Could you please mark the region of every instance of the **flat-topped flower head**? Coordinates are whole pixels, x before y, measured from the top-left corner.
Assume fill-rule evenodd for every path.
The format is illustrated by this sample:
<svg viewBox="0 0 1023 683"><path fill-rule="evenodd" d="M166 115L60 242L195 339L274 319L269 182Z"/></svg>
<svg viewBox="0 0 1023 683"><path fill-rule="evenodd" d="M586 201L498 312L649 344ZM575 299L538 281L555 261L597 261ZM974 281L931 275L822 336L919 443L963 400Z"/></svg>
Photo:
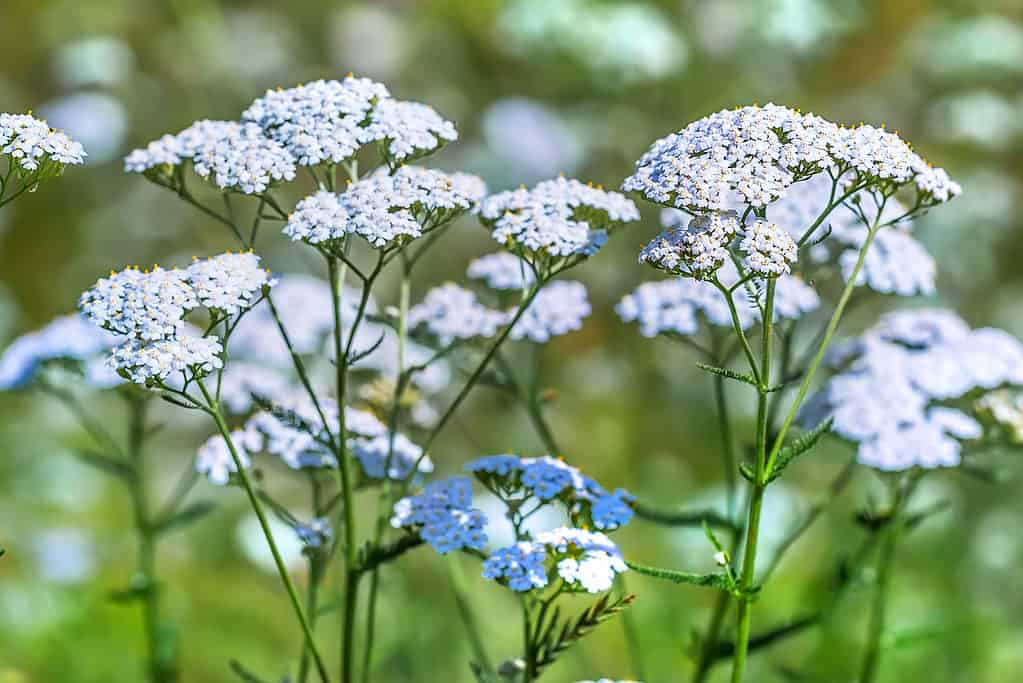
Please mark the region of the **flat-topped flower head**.
<svg viewBox="0 0 1023 683"><path fill-rule="evenodd" d="M199 120L176 135L165 135L144 148L135 150L125 158L125 171L143 173L164 184L176 185L175 169L190 160L197 175L213 182L218 188L250 194L259 194L276 183L295 179L295 158L281 145L265 136L261 128L253 124L230 121Z"/></svg>
<svg viewBox="0 0 1023 683"><path fill-rule="evenodd" d="M748 271L764 277L774 277L791 272L790 265L798 258L798 250L795 242L785 229L774 223L758 220L751 226L746 227L738 249L745 253L744 265Z"/></svg>
<svg viewBox="0 0 1023 683"><path fill-rule="evenodd" d="M350 185L345 192L338 194L323 190L299 202L283 230L291 239L331 248L349 235L360 235L376 248L388 248L407 242L471 209L480 198L482 181L475 182L466 174L449 175L440 171L404 165L393 174L380 172Z"/></svg>
<svg viewBox="0 0 1023 683"><path fill-rule="evenodd" d="M183 328L185 313L199 305L198 297L189 279L189 271L176 269L167 271L157 266L152 271L142 271L134 267L111 273L110 277L101 279L81 296L79 306L85 316L98 326L115 333L150 341L172 338Z"/></svg>
<svg viewBox="0 0 1023 683"><path fill-rule="evenodd" d="M142 386L155 386L179 379L179 375L189 378L201 378L223 367L222 353L223 349L220 338L212 337L175 337L146 343L133 339L114 349L110 361L111 365L123 376Z"/></svg>
<svg viewBox="0 0 1023 683"><path fill-rule="evenodd" d="M410 308L408 315L408 325L411 330L422 328L430 335L437 338L442 345L448 345L456 341L493 337L502 326L506 324L508 317L506 313L493 310L480 303L472 292L452 283L446 283L427 292L422 302Z"/></svg>
<svg viewBox="0 0 1023 683"><path fill-rule="evenodd" d="M609 492L578 469L557 458L549 456L526 458L508 454L482 456L470 462L465 466L486 488L514 497L532 498L542 502L555 501L562 503L575 524L590 525L602 530L611 531L629 523L634 513L634 497L622 488Z"/></svg>
<svg viewBox="0 0 1023 683"><path fill-rule="evenodd" d="M529 306L510 331L510 337L514 340L525 339L535 343L546 343L554 337L581 329L584 320L592 313L585 286L580 282L556 280L541 289Z"/></svg>
<svg viewBox="0 0 1023 683"><path fill-rule="evenodd" d="M254 101L242 114L243 120L252 122L260 126L267 136L284 146L300 165L313 166L325 163L340 163L354 156L360 147L377 139L368 127L370 112L379 101L390 97L386 87L369 79L349 76L342 80L321 80L287 89L268 90L264 96Z"/></svg>
<svg viewBox="0 0 1023 683"><path fill-rule="evenodd" d="M989 328L972 330L952 312L939 309L901 311L886 315L877 326L852 342L836 347L828 361L842 368L804 410L803 422L832 415L834 432L858 444L859 461L882 470L959 465L961 454L960 441L981 438L982 428L971 415L942 404L978 392L1023 384L1023 344L1002 331Z"/></svg>
<svg viewBox="0 0 1023 683"><path fill-rule="evenodd" d="M686 227L669 227L643 248L638 260L670 273L701 279L709 278L729 260L728 247L740 227L735 212L714 212L694 217Z"/></svg>
<svg viewBox="0 0 1023 683"><path fill-rule="evenodd" d="M30 114L20 114L0 113L0 154L6 155L12 167L18 169L22 174L41 173L45 175L58 175L66 165L82 165L87 155L82 145L64 133L53 129L45 121L37 119Z"/></svg>
<svg viewBox="0 0 1023 683"><path fill-rule="evenodd" d="M231 317L251 307L258 301L265 290L276 283L260 265L260 257L250 252L228 253L204 259L197 259L187 270L188 279L200 304L207 308L217 310Z"/></svg>
<svg viewBox="0 0 1023 683"><path fill-rule="evenodd" d="M0 355L0 390L20 389L26 386L36 377L42 366L50 362L66 361L79 365L88 384L97 388L107 388L120 383L122 379L113 372L102 372L102 365L93 364L104 353L121 341L119 336L97 327L76 313L58 317L42 328L16 338Z"/></svg>
<svg viewBox="0 0 1023 683"><path fill-rule="evenodd" d="M794 183L825 171L841 174L851 172L851 181L869 186L914 186L922 205L943 202L962 191L944 172L933 169L895 134L869 125L845 129L820 117L784 107L771 104L723 110L693 122L680 131L656 141L637 163L634 174L624 181L624 190L637 192L654 202L698 212L727 210L738 205L764 207L783 197Z"/></svg>
<svg viewBox="0 0 1023 683"><path fill-rule="evenodd" d="M445 144L458 139L458 133L453 123L444 119L430 106L417 102L383 99L372 109L366 129L367 135L372 139L381 142L385 158L393 165L399 162L405 162L433 153Z"/></svg>
<svg viewBox="0 0 1023 683"><path fill-rule="evenodd" d="M421 493L399 500L394 506L394 515L391 520L392 527L409 529L416 532L440 554L446 554L456 550L467 549L482 550L487 542L486 525L488 520L482 511L472 507L472 490L471 481L468 477L458 476L428 484Z"/></svg>
<svg viewBox="0 0 1023 683"><path fill-rule="evenodd" d="M609 232L625 224L639 219L639 213L633 202L617 192L611 192L570 179L560 178L540 182L533 188L502 192L486 198L480 205L479 213L483 223L491 229L493 238L514 253L533 261L537 256L552 257L589 256L597 252L606 240Z"/></svg>
<svg viewBox="0 0 1023 683"><path fill-rule="evenodd" d="M535 275L531 267L527 262L515 255L507 252L496 252L473 260L468 266L467 275L471 279L483 281L489 289L500 290L521 290L535 283Z"/></svg>

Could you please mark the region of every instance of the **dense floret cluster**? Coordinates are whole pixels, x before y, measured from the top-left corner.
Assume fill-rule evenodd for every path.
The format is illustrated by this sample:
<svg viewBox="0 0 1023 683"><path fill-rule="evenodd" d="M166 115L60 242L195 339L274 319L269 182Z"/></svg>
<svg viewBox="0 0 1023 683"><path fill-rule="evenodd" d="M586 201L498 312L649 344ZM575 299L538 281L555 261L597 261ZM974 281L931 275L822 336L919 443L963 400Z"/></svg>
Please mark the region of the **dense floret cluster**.
<svg viewBox="0 0 1023 683"><path fill-rule="evenodd" d="M185 317L191 310L203 306L226 319L236 318L255 303L275 282L259 265L259 256L228 253L204 260L198 260L186 269L165 270L158 267L146 272L130 268L100 280L80 298L80 309L98 327L128 338L112 355L111 363L122 375L141 385L158 385L181 372L185 378L202 376L222 367L223 342L216 336L201 337L190 334L186 328Z"/></svg>
<svg viewBox="0 0 1023 683"><path fill-rule="evenodd" d="M653 202L699 212L727 210L738 204L762 208L786 195L793 183L820 173L848 174L849 184L915 185L921 203L939 203L962 192L943 170L933 168L895 134L872 126L842 127L820 117L773 104L723 110L693 122L679 132L656 141L636 164L635 173L624 181L624 190L638 192Z"/></svg>
<svg viewBox="0 0 1023 683"><path fill-rule="evenodd" d="M576 180L560 177L542 182L531 189L522 188L489 196L480 205L479 213L482 221L491 229L493 238L514 253L532 261L539 257L591 256L606 242L608 232L626 223L639 220L639 213L633 202L620 194L584 184Z"/></svg>
<svg viewBox="0 0 1023 683"><path fill-rule="evenodd" d="M0 113L0 154L7 156L11 164L25 173L31 173L50 170L54 175L67 165L82 165L87 155L81 143L73 140L65 133L54 130L45 121L37 119L30 114L20 114Z"/></svg>

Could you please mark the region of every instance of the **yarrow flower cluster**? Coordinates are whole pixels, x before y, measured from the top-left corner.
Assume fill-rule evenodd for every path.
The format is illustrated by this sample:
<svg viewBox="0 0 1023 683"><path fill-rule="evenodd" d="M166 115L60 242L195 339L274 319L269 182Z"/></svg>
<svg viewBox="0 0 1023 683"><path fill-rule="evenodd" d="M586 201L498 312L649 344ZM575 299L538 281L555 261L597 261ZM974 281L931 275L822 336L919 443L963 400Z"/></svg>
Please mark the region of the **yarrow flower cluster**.
<svg viewBox="0 0 1023 683"><path fill-rule="evenodd" d="M287 89L268 90L264 96L254 101L242 114L242 119L260 125L268 136L285 147L301 166L314 166L325 162L339 163L352 157L359 148L375 139L366 126L370 111L378 101L390 97L386 86L365 78L357 78L351 75L340 81L321 80Z"/></svg>
<svg viewBox="0 0 1023 683"><path fill-rule="evenodd" d="M770 277L790 273L790 264L797 260L797 245L788 232L776 224L758 220L751 226L746 227L738 249L746 254L745 265L750 272L765 277Z"/></svg>
<svg viewBox="0 0 1023 683"><path fill-rule="evenodd" d="M275 184L294 179L296 172L295 159L282 145L264 136L260 127L254 124L229 121L199 120L176 135L166 135L142 148L135 150L125 158L125 171L148 174L161 182L172 184L174 169L189 161L198 176L212 181L219 188L249 194L260 194Z"/></svg>
<svg viewBox="0 0 1023 683"><path fill-rule="evenodd" d="M639 261L671 273L702 279L709 277L724 265L729 258L728 246L740 228L735 212L717 212L694 217L687 227L668 227L642 249L639 256Z"/></svg>
<svg viewBox="0 0 1023 683"><path fill-rule="evenodd" d="M376 248L387 248L421 236L426 231L472 208L486 190L482 181L467 174L448 175L440 171L411 166L402 166L393 174L380 172L351 184L345 192L338 194L323 190L299 202L284 228L284 233L294 240L302 240L310 244L330 247L349 235L358 234Z"/></svg>
<svg viewBox="0 0 1023 683"><path fill-rule="evenodd" d="M483 577L504 583L514 591L523 592L546 587L553 576L560 578L568 588L593 593L611 590L615 576L628 570L617 546L604 534L576 528L562 527L551 531L540 532L531 540L519 542L509 547L498 549L488 557L483 566Z"/></svg>
<svg viewBox="0 0 1023 683"><path fill-rule="evenodd" d="M489 196L480 205L479 212L482 222L491 229L493 238L513 252L531 261L538 257L550 257L591 256L606 242L608 232L622 225L639 219L639 212L633 202L620 194L584 184L576 180L560 177L539 183L532 189L522 188Z"/></svg>
<svg viewBox="0 0 1023 683"><path fill-rule="evenodd" d="M369 123L365 129L369 137L374 140L379 140L386 149L385 157L394 162L400 162L420 157L435 151L446 143L458 139L458 134L454 125L442 117L430 106L415 102L383 99L371 110Z"/></svg>
<svg viewBox="0 0 1023 683"><path fill-rule="evenodd" d="M37 119L30 114L20 114L0 113L0 154L7 156L11 164L23 173L47 172L56 176L65 165L82 165L87 155L82 145L64 133L54 130L45 121Z"/></svg>
<svg viewBox="0 0 1023 683"><path fill-rule="evenodd" d="M399 500L394 507L394 514L391 520L392 527L412 530L441 554L463 549L483 550L487 542L486 525L488 520L481 510L472 507L472 485L469 477L459 476L428 484L420 494Z"/></svg>
<svg viewBox="0 0 1023 683"><path fill-rule="evenodd" d="M257 301L258 296L275 283L259 266L259 256L229 253L204 260L197 260L188 269L170 271L157 267L148 272L130 268L100 280L80 298L80 309L98 327L126 336L127 340L112 353L111 365L138 384L149 385L162 383L177 372L200 377L222 367L222 343L218 337L197 337L186 334L185 316L193 309L203 306L229 318L240 315Z"/></svg>
<svg viewBox="0 0 1023 683"><path fill-rule="evenodd" d="M886 183L915 186L922 204L943 202L962 191L942 170L932 168L895 134L866 124L847 129L817 116L772 104L723 110L693 122L679 132L656 141L638 162L634 174L625 180L622 189L639 192L653 202L699 212L728 210L738 203L761 208L783 197L794 182L828 170L839 175L850 172L850 183Z"/></svg>
<svg viewBox="0 0 1023 683"><path fill-rule="evenodd" d="M0 356L0 390L20 389L26 386L35 378L41 367L50 362L66 361L79 365L88 384L97 388L106 388L122 383L121 378L106 367L100 360L103 354L122 340L116 334L98 328L77 314L59 316L41 329L21 336L14 340Z"/></svg>
<svg viewBox="0 0 1023 683"><path fill-rule="evenodd" d="M589 525L601 530L614 530L629 523L633 516L633 497L622 488L610 493L578 469L554 457L525 458L508 454L481 457L467 464L466 469L474 474L479 481L490 490L511 495L519 495L544 501L557 500L564 504L574 524Z"/></svg>
<svg viewBox="0 0 1023 683"><path fill-rule="evenodd" d="M858 339L834 349L829 362L843 367L803 411L804 423L832 415L834 432L858 444L859 461L882 470L901 470L916 466L928 468L955 466L961 462L960 440L978 439L984 434L981 426L971 415L947 404L970 393L1023 384L1023 344L1000 329L987 328L972 330L955 313L937 308L895 312L884 316L878 325Z"/></svg>

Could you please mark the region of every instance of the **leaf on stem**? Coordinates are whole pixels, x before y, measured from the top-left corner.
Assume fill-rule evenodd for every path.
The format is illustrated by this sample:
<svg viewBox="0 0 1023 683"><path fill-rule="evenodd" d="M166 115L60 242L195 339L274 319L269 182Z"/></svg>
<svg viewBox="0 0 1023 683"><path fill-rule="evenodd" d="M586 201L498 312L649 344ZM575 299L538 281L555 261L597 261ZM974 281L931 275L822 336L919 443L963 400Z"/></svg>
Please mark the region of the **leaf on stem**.
<svg viewBox="0 0 1023 683"><path fill-rule="evenodd" d="M734 590L732 584L725 572L719 572L707 574L692 573L642 565L631 561L626 561L627 566L638 573L679 584L685 584L716 588L730 593Z"/></svg>
<svg viewBox="0 0 1023 683"><path fill-rule="evenodd" d="M559 610L555 611L549 626L545 629L537 644L535 664L537 673L552 664L560 655L602 623L612 618L632 604L635 599L635 595L628 595L611 601L611 595L604 595L574 620L567 620L558 630Z"/></svg>
<svg viewBox="0 0 1023 683"><path fill-rule="evenodd" d="M229 665L230 670L243 681L246 683L266 683L241 665L237 660L230 660Z"/></svg>
<svg viewBox="0 0 1023 683"><path fill-rule="evenodd" d="M720 367L698 362L696 367L713 374L745 383L757 388L759 384L754 376L748 373L742 373L726 368Z"/></svg>
<svg viewBox="0 0 1023 683"><path fill-rule="evenodd" d="M778 478L783 470L797 458L815 447L825 434L830 431L834 419L830 416L780 450L772 470L768 474L768 483Z"/></svg>
<svg viewBox="0 0 1023 683"><path fill-rule="evenodd" d="M107 455L86 449L77 449L73 451L74 456L81 462L122 480L126 482L130 482L134 480L136 476L136 471L130 464L112 456Z"/></svg>
<svg viewBox="0 0 1023 683"><path fill-rule="evenodd" d="M359 551L358 560L356 569L362 573L374 570L381 565L392 561L398 558L408 551L425 544L420 536L409 534L392 543L375 547L368 543Z"/></svg>
<svg viewBox="0 0 1023 683"><path fill-rule="evenodd" d="M155 534L161 535L175 531L187 526L199 520L215 509L216 505L210 501L197 501L186 506L177 512L157 522L154 526L153 530Z"/></svg>

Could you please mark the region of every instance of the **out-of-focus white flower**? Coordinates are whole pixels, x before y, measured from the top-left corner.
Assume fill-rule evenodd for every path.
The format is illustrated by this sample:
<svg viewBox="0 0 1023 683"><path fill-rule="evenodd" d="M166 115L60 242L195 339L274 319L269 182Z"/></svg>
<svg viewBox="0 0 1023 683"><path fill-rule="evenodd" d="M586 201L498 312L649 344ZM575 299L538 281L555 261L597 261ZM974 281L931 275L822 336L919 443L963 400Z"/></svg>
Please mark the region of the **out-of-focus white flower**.
<svg viewBox="0 0 1023 683"><path fill-rule="evenodd" d="M1009 17L997 14L987 14L966 19L952 20L926 26L916 37L914 49L917 63L934 77L944 79L957 79L979 75L989 76L993 73L1018 74L1023 68L1023 26Z"/></svg>
<svg viewBox="0 0 1023 683"><path fill-rule="evenodd" d="M570 179L561 177L539 183L531 189L522 188L489 196L481 202L479 212L482 221L491 228L493 239L521 256L528 258L541 254L553 257L586 256L594 254L606 241L608 232L626 223L639 220L639 213L633 202L617 192L611 192Z"/></svg>
<svg viewBox="0 0 1023 683"><path fill-rule="evenodd" d="M479 303L473 293L453 283L447 283L428 291L422 302L412 307L408 313L408 327L413 330L422 326L443 345L448 345L455 341L492 337L508 320L507 314L490 309Z"/></svg>
<svg viewBox="0 0 1023 683"><path fill-rule="evenodd" d="M313 276L297 273L280 275L272 293L274 303L292 346L297 354L304 355L319 351L333 327L332 297L329 283ZM290 352L284 342L269 304L265 301L256 305L238 323L231 337L231 356L288 369L292 364ZM360 296L358 291L346 286L342 292L341 310L343 325L351 325ZM372 298L367 307L370 312L377 310Z"/></svg>
<svg viewBox="0 0 1023 683"><path fill-rule="evenodd" d="M40 166L49 163L54 165L58 169L65 165L82 165L87 155L82 145L64 133L52 129L47 122L36 118L29 114L18 114L0 113L0 154L6 155L13 164L25 172L39 171Z"/></svg>
<svg viewBox="0 0 1023 683"><path fill-rule="evenodd" d="M119 85L129 78L134 68L134 55L130 46L118 38L110 36L96 36L62 44L57 50L53 68L56 76L66 88L71 89L89 86L114 86Z"/></svg>
<svg viewBox="0 0 1023 683"><path fill-rule="evenodd" d="M615 310L624 322L638 322L642 336L652 337L662 334L694 335L699 331L702 323L717 327L733 327L731 313L723 294L709 282L682 277L673 279L644 283L617 303ZM815 291L796 275L782 275L776 280L775 303L776 318L796 320L819 308L820 300ZM746 289L740 286L733 293L740 325L744 329L751 327L759 319L759 312ZM716 274L726 287L733 285L739 277L732 261L727 261Z"/></svg>
<svg viewBox="0 0 1023 683"><path fill-rule="evenodd" d="M41 106L40 109L54 127L64 130L74 139L80 141L84 148L89 149L89 163L104 163L114 158L118 152L125 138L128 127L128 115L121 101L110 95L92 92L86 92L69 95Z"/></svg>
<svg viewBox="0 0 1023 683"><path fill-rule="evenodd" d="M35 534L32 540L32 552L39 577L47 581L60 584L77 584L88 580L95 572L97 562L95 545L90 535L81 529L71 528L51 528Z"/></svg>
<svg viewBox="0 0 1023 683"><path fill-rule="evenodd" d="M253 513L240 520L235 531L235 540L245 557L262 570L270 574L276 574L278 570L275 559L267 543L260 521ZM270 515L268 523L284 565L293 572L303 565L305 544L292 527Z"/></svg>
<svg viewBox="0 0 1023 683"><path fill-rule="evenodd" d="M402 480L408 477L418 462L417 474L425 474L433 471L433 464L429 457L423 457L423 450L403 434L397 433L393 435L393 451L391 445L392 435L386 434L370 438L359 438L351 440L349 447L354 457L359 461L366 476L373 479L388 479Z"/></svg>
<svg viewBox="0 0 1023 683"><path fill-rule="evenodd" d="M581 328L584 320L592 311L587 295L585 286L579 282L557 280L542 288L529 306L510 331L510 337L514 340L526 339L535 343L546 343L554 337L563 335Z"/></svg>
<svg viewBox="0 0 1023 683"><path fill-rule="evenodd" d="M535 275L530 265L519 257L506 252L498 252L475 259L470 263L467 270L467 276L472 279L484 281L489 288L497 290L521 290L535 281Z"/></svg>
<svg viewBox="0 0 1023 683"><path fill-rule="evenodd" d="M228 443L222 435L217 434L209 438L197 451L195 467L198 472L206 476L211 483L223 487L229 482L231 474L238 471ZM231 444L234 448L242 467L247 468L251 465L251 457L263 448L263 435L250 426L230 433Z"/></svg>
<svg viewBox="0 0 1023 683"><path fill-rule="evenodd" d="M113 382L108 374L96 370L93 362L101 357L103 353L122 341L118 336L97 327L75 313L57 318L39 330L17 338L0 354L0 391L22 388L32 380L40 366L51 360L69 360L82 363L87 381L98 388L106 388L121 381L117 376Z"/></svg>
<svg viewBox="0 0 1023 683"><path fill-rule="evenodd" d="M855 341L834 348L828 361L844 367L804 409L804 422L830 415L834 418L833 431L858 444L859 461L882 470L901 470L916 466L930 468L960 464L960 441L983 437L981 425L969 415L957 409L933 404L958 398L974 390L993 390L1005 385L1023 385L1023 344L1004 332L990 328L972 330L950 310L899 311L885 316L878 325Z"/></svg>
<svg viewBox="0 0 1023 683"><path fill-rule="evenodd" d="M501 164L511 168L508 174L531 181L550 177L562 171L571 172L578 164L582 156L582 146L565 122L552 110L537 102L523 98L505 98L492 103L483 113L482 127L488 150L499 158Z"/></svg>
<svg viewBox="0 0 1023 683"><path fill-rule="evenodd" d="M253 407L253 396L272 402L280 401L293 393L292 383L278 369L251 362L233 360L225 368L220 380L220 402L227 411L236 415L243 415Z"/></svg>

